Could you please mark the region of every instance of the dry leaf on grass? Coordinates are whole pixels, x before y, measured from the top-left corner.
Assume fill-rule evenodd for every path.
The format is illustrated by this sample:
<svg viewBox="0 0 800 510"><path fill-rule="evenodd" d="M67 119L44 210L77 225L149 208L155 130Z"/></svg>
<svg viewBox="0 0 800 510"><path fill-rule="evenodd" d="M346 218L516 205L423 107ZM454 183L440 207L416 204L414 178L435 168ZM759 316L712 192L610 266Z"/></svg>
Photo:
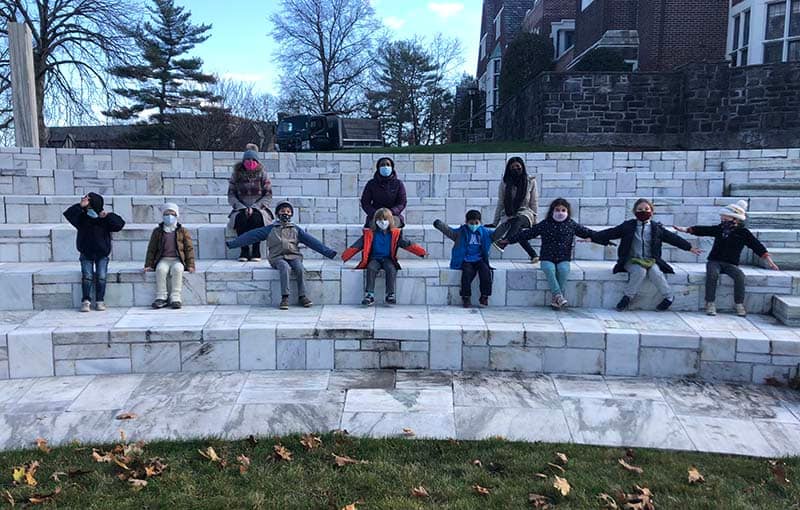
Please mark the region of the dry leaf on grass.
<svg viewBox="0 0 800 510"><path fill-rule="evenodd" d="M480 459L475 459L471 462L474 466L481 467L482 467L482 461L481 463Z"/></svg>
<svg viewBox="0 0 800 510"><path fill-rule="evenodd" d="M565 466L568 462L568 458L565 454L560 452L556 452L555 455L557 459L558 459L562 466Z"/></svg>
<svg viewBox="0 0 800 510"><path fill-rule="evenodd" d="M28 497L28 501L33 505L43 504L48 503L52 503L55 497L61 493L61 487L56 487L54 491L50 493L46 494L35 494Z"/></svg>
<svg viewBox="0 0 800 510"><path fill-rule="evenodd" d="M147 486L148 482L145 480L132 478L128 480L128 481L132 488L137 491L142 489Z"/></svg>
<svg viewBox="0 0 800 510"><path fill-rule="evenodd" d="M368 464L368 461L362 460L357 460L352 458L348 456L341 456L334 454L331 455L334 457L334 462L337 466L342 467L347 465L358 464Z"/></svg>
<svg viewBox="0 0 800 510"><path fill-rule="evenodd" d="M643 474L643 469L640 467L632 465L625 461L624 459L620 458L619 460L618 458L618 463L627 471L638 474Z"/></svg>
<svg viewBox="0 0 800 510"><path fill-rule="evenodd" d="M357 510L356 503L351 503L342 508L341 510Z"/></svg>
<svg viewBox="0 0 800 510"><path fill-rule="evenodd" d="M345 429L334 429L336 430L332 431L333 435L336 436L348 436L349 434L349 432Z"/></svg>
<svg viewBox="0 0 800 510"><path fill-rule="evenodd" d="M783 462L774 460L769 461L771 471L773 475L775 481L780 485L788 485L790 482L786 476L786 467Z"/></svg>
<svg viewBox="0 0 800 510"><path fill-rule="evenodd" d="M705 480L702 474L698 470L695 466L691 466L688 470L688 480L689 484L703 483Z"/></svg>
<svg viewBox="0 0 800 510"><path fill-rule="evenodd" d="M280 444L278 444L273 446L274 454L274 459L281 461L281 460L289 462L293 461L292 456L292 452Z"/></svg>
<svg viewBox="0 0 800 510"><path fill-rule="evenodd" d="M12 473L13 481L15 485L20 484L24 482L27 485L32 487L37 485L38 483L34 477L39 466L39 461L33 461L25 464L24 466L14 467Z"/></svg>
<svg viewBox="0 0 800 510"><path fill-rule="evenodd" d="M208 446L205 451L201 450L198 450L201 456L213 462L221 462L222 460L217 454L214 447Z"/></svg>
<svg viewBox="0 0 800 510"><path fill-rule="evenodd" d="M15 500L14 498L8 490L4 490L4 495L3 493L4 498L12 509L15 505Z"/></svg>
<svg viewBox="0 0 800 510"><path fill-rule="evenodd" d="M37 448L44 453L50 453L51 450L48 446L48 441L43 438L39 437L35 441Z"/></svg>
<svg viewBox="0 0 800 510"><path fill-rule="evenodd" d="M151 458L148 462L144 467L144 472L146 477L152 477L161 475L166 469L168 465L163 462L161 458Z"/></svg>
<svg viewBox="0 0 800 510"><path fill-rule="evenodd" d="M407 428L403 428L402 431L403 435L407 437L412 437L416 435L413 429L409 428L405 427Z"/></svg>
<svg viewBox="0 0 800 510"><path fill-rule="evenodd" d="M322 442L321 438L312 434L307 434L302 436L300 440L301 445L307 450L312 450L322 446Z"/></svg>
<svg viewBox="0 0 800 510"><path fill-rule="evenodd" d="M547 465L548 466L562 473L565 473L565 469L561 466L560 465L548 462Z"/></svg>
<svg viewBox="0 0 800 510"><path fill-rule="evenodd" d="M618 510L618 506L616 501L611 495L604 493L598 494L598 498L603 506L602 505L603 510Z"/></svg>
<svg viewBox="0 0 800 510"><path fill-rule="evenodd" d="M139 416L134 413L122 413L116 416L117 421L118 420L131 420L139 418L137 417Z"/></svg>
<svg viewBox="0 0 800 510"><path fill-rule="evenodd" d="M571 489L571 486L568 481L564 478L555 475L553 487L558 490L561 495L567 497Z"/></svg>
<svg viewBox="0 0 800 510"><path fill-rule="evenodd" d="M239 471L242 476L248 471L251 464L251 460L245 455L241 454L241 455L237 456L237 460L239 463Z"/></svg>
<svg viewBox="0 0 800 510"><path fill-rule="evenodd" d="M421 485L417 487L413 487L411 490L411 495L412 497L421 498L426 498L430 497L430 495L426 488Z"/></svg>
<svg viewBox="0 0 800 510"><path fill-rule="evenodd" d="M475 493L479 495L486 496L490 495L491 491L489 488L483 487L477 484L473 484L472 488Z"/></svg>
<svg viewBox="0 0 800 510"><path fill-rule="evenodd" d="M534 476L541 479L546 480L549 478L548 475L547 475L543 473L535 473Z"/></svg>
<svg viewBox="0 0 800 510"><path fill-rule="evenodd" d="M108 463L112 462L112 455L110 452L106 453L101 452L101 451L96 449L92 449L92 457L96 462L101 463Z"/></svg>
<svg viewBox="0 0 800 510"><path fill-rule="evenodd" d="M249 435L247 439L248 443L252 446L254 446L258 444L258 440L253 434Z"/></svg>
<svg viewBox="0 0 800 510"><path fill-rule="evenodd" d="M628 494L624 494L624 499L623 510L655 510L655 505L653 501L653 494L648 488L644 487L645 488L636 485L634 493Z"/></svg>
<svg viewBox="0 0 800 510"><path fill-rule="evenodd" d="M543 510L549 510L551 507L551 499L543 495L531 493L528 497L528 499L534 509Z"/></svg>

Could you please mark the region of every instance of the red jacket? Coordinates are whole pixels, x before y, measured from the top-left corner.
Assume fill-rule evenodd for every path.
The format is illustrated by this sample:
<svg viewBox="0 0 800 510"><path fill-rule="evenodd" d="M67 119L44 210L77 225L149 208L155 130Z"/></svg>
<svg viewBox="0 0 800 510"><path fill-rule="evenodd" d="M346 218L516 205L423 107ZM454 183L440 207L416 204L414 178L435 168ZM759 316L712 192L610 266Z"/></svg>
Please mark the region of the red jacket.
<svg viewBox="0 0 800 510"><path fill-rule="evenodd" d="M355 243L344 251L342 255L343 261L347 261L357 254L360 250L363 252L361 260L355 269L364 269L367 267L370 257L374 235L372 229L364 228L362 237L358 239ZM397 252L398 248L402 248L420 257L424 257L427 253L423 247L402 238L402 230L395 228L390 229L391 239L390 255L393 262L397 269L401 269L397 259Z"/></svg>

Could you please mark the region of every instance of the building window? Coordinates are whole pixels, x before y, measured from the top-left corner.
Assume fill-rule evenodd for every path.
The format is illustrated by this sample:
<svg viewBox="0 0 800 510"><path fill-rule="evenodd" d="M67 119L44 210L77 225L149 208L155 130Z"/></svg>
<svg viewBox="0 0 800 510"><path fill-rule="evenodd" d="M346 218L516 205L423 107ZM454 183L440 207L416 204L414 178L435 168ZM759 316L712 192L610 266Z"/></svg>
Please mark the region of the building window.
<svg viewBox="0 0 800 510"><path fill-rule="evenodd" d="M786 4L782 1L781 3L767 4L767 22L765 39L770 40L783 38L784 34L786 13Z"/></svg>
<svg viewBox="0 0 800 510"><path fill-rule="evenodd" d="M764 50L764 63L773 63L787 61L800 61L800 0L786 0L767 4Z"/></svg>
<svg viewBox="0 0 800 510"><path fill-rule="evenodd" d="M501 66L501 59L494 59L493 62L493 105L496 107L499 103L499 86Z"/></svg>
<svg viewBox="0 0 800 510"><path fill-rule="evenodd" d="M487 34L486 34L481 38L480 45L480 59L481 59L485 58L486 54L486 42Z"/></svg>
<svg viewBox="0 0 800 510"><path fill-rule="evenodd" d="M588 6L592 4L593 0L581 0L581 10L585 10Z"/></svg>
<svg viewBox="0 0 800 510"><path fill-rule="evenodd" d="M504 7L499 11L494 20L495 38L497 41L501 37L502 25L502 15Z"/></svg>
<svg viewBox="0 0 800 510"><path fill-rule="evenodd" d="M745 11L736 15L733 20L732 45L732 51L730 54L730 59L733 66L744 66L748 64L748 51L750 32L750 10Z"/></svg>

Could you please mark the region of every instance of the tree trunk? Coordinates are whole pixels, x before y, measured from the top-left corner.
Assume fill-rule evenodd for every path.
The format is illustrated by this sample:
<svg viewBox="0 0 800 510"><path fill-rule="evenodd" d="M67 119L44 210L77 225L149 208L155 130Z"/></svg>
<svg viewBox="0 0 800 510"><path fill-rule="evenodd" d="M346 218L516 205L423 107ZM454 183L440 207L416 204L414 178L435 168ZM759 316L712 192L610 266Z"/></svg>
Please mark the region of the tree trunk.
<svg viewBox="0 0 800 510"><path fill-rule="evenodd" d="M40 63L34 60L34 80L36 100L39 141L41 147L43 148L47 146L47 142L49 138L49 134L46 127L44 117L45 74Z"/></svg>

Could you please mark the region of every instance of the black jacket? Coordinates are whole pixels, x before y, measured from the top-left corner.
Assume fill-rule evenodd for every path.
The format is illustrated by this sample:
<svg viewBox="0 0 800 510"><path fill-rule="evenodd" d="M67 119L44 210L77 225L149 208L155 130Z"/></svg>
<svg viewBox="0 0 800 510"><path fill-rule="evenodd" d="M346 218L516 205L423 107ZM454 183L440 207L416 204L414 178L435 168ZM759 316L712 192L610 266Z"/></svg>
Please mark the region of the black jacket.
<svg viewBox="0 0 800 510"><path fill-rule="evenodd" d="M64 217L77 229L76 246L81 255L90 260L97 260L108 256L111 251L111 233L121 231L126 223L120 216L110 212L103 218L90 218L80 204L75 204L63 212Z"/></svg>
<svg viewBox="0 0 800 510"><path fill-rule="evenodd" d="M712 226L694 226L689 228L689 233L701 237L715 237L714 242L707 260L714 261L725 262L735 265L739 264L741 253L744 247L747 246L756 253L759 257L763 257L767 252L766 247L754 236L750 230L742 226L738 226L732 229L727 237L723 237L722 225L716 225Z"/></svg>
<svg viewBox="0 0 800 510"><path fill-rule="evenodd" d="M575 236L585 239L595 240L596 232L576 222L570 218L562 222L558 222L550 218L548 218L530 228L523 230L508 239L511 244L541 236L542 241L540 259L545 261L556 263L572 260L573 245ZM607 240L599 244L608 244Z"/></svg>
<svg viewBox="0 0 800 510"><path fill-rule="evenodd" d="M613 270L614 273L626 272L625 266L630 259L633 240L638 220L632 218L615 227L598 232L593 240L601 244L614 239L621 239L618 251L618 260ZM651 220L651 253L662 272L666 274L674 273L674 269L662 259L662 244L665 242L686 251L691 250L692 246L689 242L671 231L666 230L662 224Z"/></svg>

